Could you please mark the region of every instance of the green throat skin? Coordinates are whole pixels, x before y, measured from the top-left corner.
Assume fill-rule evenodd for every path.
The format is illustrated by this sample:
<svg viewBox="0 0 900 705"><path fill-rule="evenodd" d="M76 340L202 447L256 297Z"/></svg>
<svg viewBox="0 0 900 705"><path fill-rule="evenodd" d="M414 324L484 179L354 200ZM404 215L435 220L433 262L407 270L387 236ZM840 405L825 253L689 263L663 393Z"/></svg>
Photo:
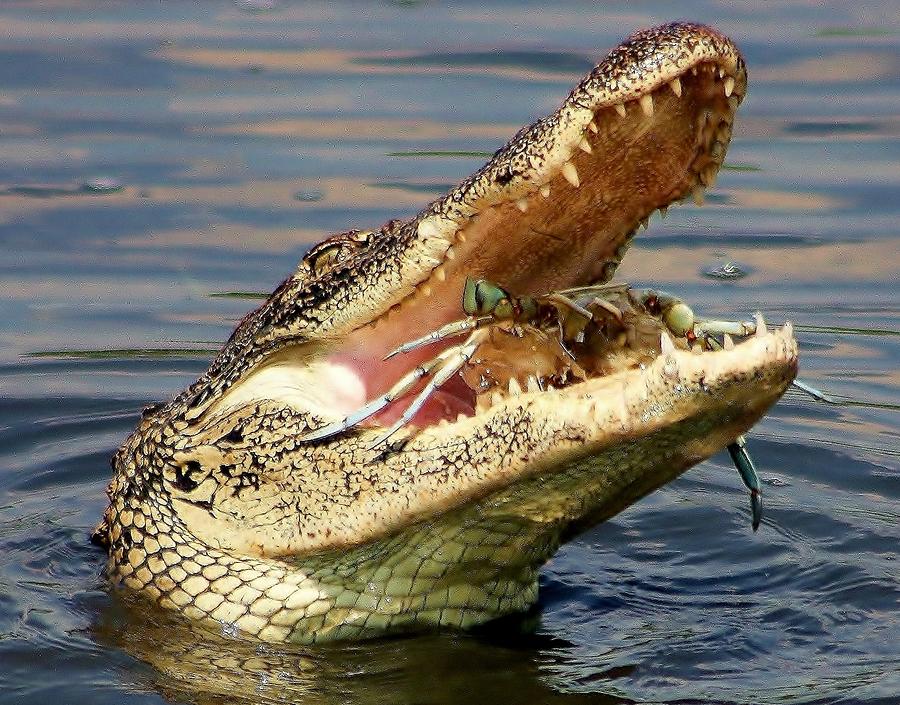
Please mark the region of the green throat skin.
<svg viewBox="0 0 900 705"><path fill-rule="evenodd" d="M614 338L579 358L579 375L545 355L549 345L498 322L490 322L476 354L390 440L379 441L407 400L337 434L316 438L316 431L346 418L437 353L452 351L457 339L383 359L394 348L464 316L459 302L468 277L494 282L517 295L537 295L610 281L636 232L654 212L686 198L700 200L722 164L747 81L745 64L731 40L702 25L675 23L635 34L612 52L575 87L556 112L519 131L484 167L407 222L393 221L376 230L341 233L314 247L267 301L242 321L204 375L169 402L150 407L114 457L110 503L93 539L107 548L109 580L155 604L217 629L224 624L251 639L310 643L440 628L467 628L527 609L537 601L537 571L570 536L613 515L729 444L755 424L793 381L798 349L789 325L776 331L757 324L751 333L706 350L688 335L669 335L659 311L635 306ZM486 386L471 383L474 370L480 370Z"/></svg>

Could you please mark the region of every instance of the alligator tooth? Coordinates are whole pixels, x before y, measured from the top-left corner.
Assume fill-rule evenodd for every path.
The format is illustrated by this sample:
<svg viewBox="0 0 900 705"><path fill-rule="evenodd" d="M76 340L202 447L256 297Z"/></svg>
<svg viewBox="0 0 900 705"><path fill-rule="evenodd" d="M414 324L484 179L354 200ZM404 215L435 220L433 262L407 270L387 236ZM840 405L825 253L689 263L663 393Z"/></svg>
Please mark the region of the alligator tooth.
<svg viewBox="0 0 900 705"><path fill-rule="evenodd" d="M668 210L668 206L661 206L658 211L660 215L660 217L663 221L667 216Z"/></svg>
<svg viewBox="0 0 900 705"><path fill-rule="evenodd" d="M562 164L561 171L563 177L574 187L579 187L580 183L579 177L575 166L572 162L568 161Z"/></svg>
<svg viewBox="0 0 900 705"><path fill-rule="evenodd" d="M490 398L491 405L500 404L503 400L503 395L498 391L496 390L491 393Z"/></svg>
<svg viewBox="0 0 900 705"><path fill-rule="evenodd" d="M767 333L767 327L761 312L756 312L754 315L754 319L756 323L756 328L755 335L758 337L764 337Z"/></svg>
<svg viewBox="0 0 900 705"><path fill-rule="evenodd" d="M580 149L586 153L590 154L592 153L592 149L589 143L586 138L582 137L582 138L578 145Z"/></svg>
<svg viewBox="0 0 900 705"><path fill-rule="evenodd" d="M443 266L439 266L432 272L437 280L442 282L446 280L446 272Z"/></svg>
<svg viewBox="0 0 900 705"><path fill-rule="evenodd" d="M734 88L735 82L734 77L728 76L724 81L724 94L726 98L731 96Z"/></svg>
<svg viewBox="0 0 900 705"><path fill-rule="evenodd" d="M588 128L595 134L599 133L598 132L598 128L594 120L591 120L588 125Z"/></svg>
<svg viewBox="0 0 900 705"><path fill-rule="evenodd" d="M617 113L622 117L627 117L627 111L624 103L617 103L614 107Z"/></svg>
<svg viewBox="0 0 900 705"><path fill-rule="evenodd" d="M522 389L519 383L515 377L511 377L508 382L508 390L511 395L518 395L522 393Z"/></svg>
<svg viewBox="0 0 900 705"><path fill-rule="evenodd" d="M550 186L547 184L540 186L540 192L541 196L545 198L549 198L551 191Z"/></svg>
<svg viewBox="0 0 900 705"><path fill-rule="evenodd" d="M697 76L698 72L697 68L698 67L695 66L691 67L691 72L693 76Z"/></svg>
<svg viewBox="0 0 900 705"><path fill-rule="evenodd" d="M641 96L639 100L640 106L644 114L649 117L653 115L654 110L654 106L653 99L651 94L646 94Z"/></svg>
<svg viewBox="0 0 900 705"><path fill-rule="evenodd" d="M682 97L682 88L680 80L677 76L676 78L669 82L669 86L673 92L677 97Z"/></svg>
<svg viewBox="0 0 900 705"><path fill-rule="evenodd" d="M456 234L456 237L459 242L466 242L466 236L462 230L458 230Z"/></svg>
<svg viewBox="0 0 900 705"><path fill-rule="evenodd" d="M456 418L456 422L459 422L467 418L467 416L463 413L459 413L457 417Z"/></svg>
<svg viewBox="0 0 900 705"><path fill-rule="evenodd" d="M427 284L421 284L418 288L418 292L427 297L431 296L432 291L430 286Z"/></svg>
<svg viewBox="0 0 900 705"><path fill-rule="evenodd" d="M451 247L453 246L449 247L445 253L445 257L449 260L454 260L456 256L455 250Z"/></svg>
<svg viewBox="0 0 900 705"><path fill-rule="evenodd" d="M660 335L660 347L662 355L667 355L671 353L675 352L675 347L674 343L669 335L666 331L662 331Z"/></svg>
<svg viewBox="0 0 900 705"><path fill-rule="evenodd" d="M545 389L549 392L553 392L557 390L555 388L552 384L548 384Z"/></svg>
<svg viewBox="0 0 900 705"><path fill-rule="evenodd" d="M649 228L649 216L640 220L639 226L646 230Z"/></svg>
<svg viewBox="0 0 900 705"><path fill-rule="evenodd" d="M718 66L718 72L719 78L723 78L724 77L726 72L725 71L724 67L720 66L719 68Z"/></svg>
<svg viewBox="0 0 900 705"><path fill-rule="evenodd" d="M725 333L723 336L723 346L724 350L734 350L734 342L732 338L729 334Z"/></svg>
<svg viewBox="0 0 900 705"><path fill-rule="evenodd" d="M692 192L692 197L694 204L701 207L704 203L705 192L703 187L698 185L699 186L695 186Z"/></svg>
<svg viewBox="0 0 900 705"><path fill-rule="evenodd" d="M789 337L793 337L793 326L791 321L787 321L784 325L782 330L785 336Z"/></svg>
<svg viewBox="0 0 900 705"><path fill-rule="evenodd" d="M516 201L516 206L521 212L525 213L528 209L528 203L527 198L521 198Z"/></svg>
<svg viewBox="0 0 900 705"><path fill-rule="evenodd" d="M528 392L536 392L540 391L540 386L538 381L536 377L532 375L527 378L526 384L526 388Z"/></svg>

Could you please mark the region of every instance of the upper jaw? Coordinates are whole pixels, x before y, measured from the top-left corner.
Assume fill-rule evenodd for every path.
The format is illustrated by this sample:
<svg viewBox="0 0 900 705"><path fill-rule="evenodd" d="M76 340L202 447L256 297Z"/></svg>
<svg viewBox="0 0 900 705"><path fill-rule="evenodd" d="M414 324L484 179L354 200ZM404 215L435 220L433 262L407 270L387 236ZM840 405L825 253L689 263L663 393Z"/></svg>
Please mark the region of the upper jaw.
<svg viewBox="0 0 900 705"><path fill-rule="evenodd" d="M483 167L405 225L410 241L399 249L400 282L384 291L382 299L370 301L367 323L376 321L387 311L401 307L407 314L421 299L430 299L429 305L458 299L462 275L480 276L500 282L512 290L536 292L611 279L634 234L653 212L690 197L702 202L704 188L713 184L729 143L735 112L746 91L747 74L742 57L732 42L708 27L678 22L635 34L616 49L579 83L554 113L524 128Z"/></svg>

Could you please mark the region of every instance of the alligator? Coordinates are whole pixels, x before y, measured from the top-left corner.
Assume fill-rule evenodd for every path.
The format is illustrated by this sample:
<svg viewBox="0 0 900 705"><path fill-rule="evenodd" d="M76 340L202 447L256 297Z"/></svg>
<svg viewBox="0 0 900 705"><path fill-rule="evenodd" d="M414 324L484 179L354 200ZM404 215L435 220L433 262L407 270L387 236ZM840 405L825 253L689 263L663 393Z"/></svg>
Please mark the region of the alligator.
<svg viewBox="0 0 900 705"><path fill-rule="evenodd" d="M784 392L796 374L798 351L790 325L770 330L761 318L742 335L708 335L705 346L690 326L679 331L645 293L640 305L619 287L617 300L592 299L621 327L609 340L593 322L592 338L606 341L566 367L559 362L564 337L552 337L553 314L542 326L500 320L496 304L470 326L453 327L464 314L459 300L468 282L495 282L507 305L530 293L545 303L554 292L605 291L633 237L653 213L685 199L700 201L721 167L747 83L746 65L733 42L709 27L681 22L636 33L615 49L576 86L556 111L521 130L478 171L410 219L332 236L309 250L297 268L262 305L241 321L205 374L170 401L145 408L137 428L113 456L108 508L93 537L108 550L107 574L114 585L190 620L266 642L312 643L435 629L466 629L531 609L537 600L539 568L573 535L612 516L743 436ZM434 359L454 361L405 416L402 403L434 369ZM449 326L480 334L467 348L432 332ZM358 413L375 398L378 414ZM413 380L392 396L398 379ZM403 347L417 337L432 343Z"/></svg>

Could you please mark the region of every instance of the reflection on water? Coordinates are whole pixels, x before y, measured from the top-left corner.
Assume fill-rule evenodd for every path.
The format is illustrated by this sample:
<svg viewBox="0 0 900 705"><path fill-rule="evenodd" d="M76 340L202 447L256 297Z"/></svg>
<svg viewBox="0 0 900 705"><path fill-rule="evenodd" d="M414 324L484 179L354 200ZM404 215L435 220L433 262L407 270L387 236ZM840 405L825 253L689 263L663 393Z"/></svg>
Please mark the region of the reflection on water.
<svg viewBox="0 0 900 705"><path fill-rule="evenodd" d="M172 616L131 609L99 577L103 557L85 541L103 507L109 457L147 403L166 397L197 377L238 319L279 282L310 244L330 231L372 226L413 212L476 168L519 127L553 108L584 69L627 32L672 18L671 4L515 3L500 0L451 6L430 2L126 4L57 1L3 3L0 102L0 609L0 700L14 702L285 702L741 702L890 703L900 691L898 614L900 315L898 283L900 16L893 2L850 5L680 3L677 15L712 22L736 38L748 57L751 84L726 167L704 208L679 207L642 237L623 265L622 277L674 290L714 317L764 310L772 321L794 320L802 346L802 377L840 402L828 405L791 392L749 439L766 492L766 517L758 535L749 532L744 491L725 457L712 459L633 508L567 544L541 575L542 600L535 612L481 633L408 638L315 649L262 647L224 635L201 634ZM708 276L733 261L744 277Z"/></svg>

